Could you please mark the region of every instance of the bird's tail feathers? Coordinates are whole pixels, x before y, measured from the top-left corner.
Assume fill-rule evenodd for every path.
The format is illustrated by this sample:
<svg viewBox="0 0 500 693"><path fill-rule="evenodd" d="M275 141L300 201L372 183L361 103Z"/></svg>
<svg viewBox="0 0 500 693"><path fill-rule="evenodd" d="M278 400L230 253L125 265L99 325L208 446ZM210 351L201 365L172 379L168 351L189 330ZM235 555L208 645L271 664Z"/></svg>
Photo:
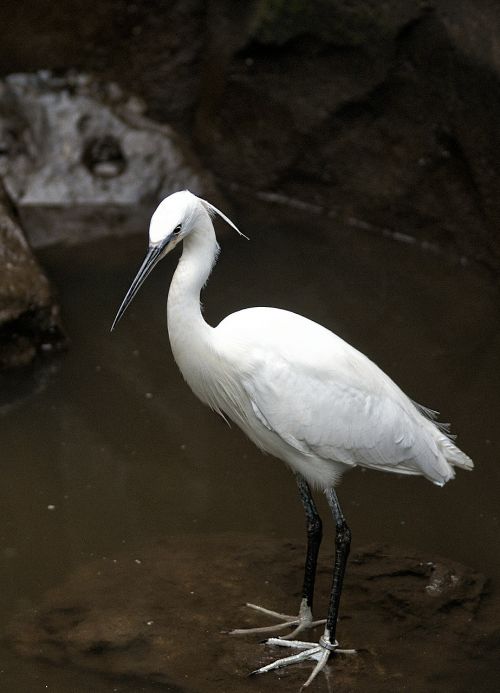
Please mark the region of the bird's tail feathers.
<svg viewBox="0 0 500 693"><path fill-rule="evenodd" d="M439 415L439 411L430 408L420 404L412 399L412 402L422 415L431 420L436 427L448 438L452 440L456 440L456 436L450 432L451 425L448 423L444 423L437 420Z"/></svg>
<svg viewBox="0 0 500 693"><path fill-rule="evenodd" d="M473 460L469 457L456 446L448 436L444 435L440 438L439 443L440 447L446 459L451 465L459 467L466 470L472 470L474 466Z"/></svg>

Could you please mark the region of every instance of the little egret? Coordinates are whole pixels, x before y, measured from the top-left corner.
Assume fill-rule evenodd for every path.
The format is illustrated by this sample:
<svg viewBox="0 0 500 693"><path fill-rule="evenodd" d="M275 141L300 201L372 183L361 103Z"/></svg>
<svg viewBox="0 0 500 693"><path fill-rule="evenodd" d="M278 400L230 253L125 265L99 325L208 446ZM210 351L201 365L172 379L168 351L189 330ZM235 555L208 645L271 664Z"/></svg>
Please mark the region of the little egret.
<svg viewBox="0 0 500 693"><path fill-rule="evenodd" d="M339 649L336 632L342 585L352 537L334 488L345 471L357 466L409 475L422 475L439 486L454 477L454 466L469 470L474 466L471 459L455 446L444 428L433 422L434 413L413 403L393 381L368 358L327 329L292 312L268 307L245 309L226 317L215 329L204 320L200 305L200 293L220 252L211 218L216 214L241 233L225 215L209 203L186 190L174 193L162 201L152 216L149 234L149 250L119 309L112 327L116 324L151 271L161 259L183 240L183 251L169 288L167 305L169 337L173 355L185 380L202 402L237 424L260 449L284 461L294 471L307 520L307 547L302 596L298 616L289 616L248 604L261 613L282 621L268 627L231 631L235 634L254 632L277 632L294 626L294 630L284 637L268 639L268 644L294 647L300 652L278 660L253 672L262 673L311 658L317 662L304 686L308 686L325 665L332 652L355 652ZM322 524L311 494L311 486L324 491L336 525L335 555L332 585L327 617L324 621L313 621L312 606L318 553L322 534ZM318 643L295 640L298 634L317 623L326 624Z"/></svg>

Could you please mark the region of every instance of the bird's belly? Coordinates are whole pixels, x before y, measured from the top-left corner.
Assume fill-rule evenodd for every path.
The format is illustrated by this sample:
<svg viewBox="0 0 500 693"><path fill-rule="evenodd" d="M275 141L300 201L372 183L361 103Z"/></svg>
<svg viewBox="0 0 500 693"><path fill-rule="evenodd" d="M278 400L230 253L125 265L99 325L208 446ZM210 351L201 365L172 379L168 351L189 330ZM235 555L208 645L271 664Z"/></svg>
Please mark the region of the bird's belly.
<svg viewBox="0 0 500 693"><path fill-rule="evenodd" d="M349 467L339 461L331 459L323 459L312 453L305 453L293 447L259 421L253 413L248 417L239 420L229 415L232 420L240 427L251 441L264 452L276 457L284 462L296 473L300 473L313 487L323 490L335 486L343 474Z"/></svg>
<svg viewBox="0 0 500 693"><path fill-rule="evenodd" d="M248 397L237 379L228 378L226 373L217 378L212 378L210 373L204 373L203 377L193 378L190 369L185 370L179 364L186 380L197 397L203 402L236 424L259 449L285 462L294 472L299 473L314 487L324 490L335 485L349 466L334 459L325 459L308 450L301 450L289 443L263 422L256 414Z"/></svg>

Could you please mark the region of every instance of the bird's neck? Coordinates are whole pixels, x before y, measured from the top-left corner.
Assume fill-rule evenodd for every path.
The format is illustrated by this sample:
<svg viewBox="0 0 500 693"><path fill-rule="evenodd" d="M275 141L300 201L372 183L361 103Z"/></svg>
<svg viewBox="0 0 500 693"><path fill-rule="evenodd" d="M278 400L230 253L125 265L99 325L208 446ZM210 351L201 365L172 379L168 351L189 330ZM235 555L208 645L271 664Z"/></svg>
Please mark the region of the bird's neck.
<svg viewBox="0 0 500 693"><path fill-rule="evenodd" d="M168 295L167 312L169 337L174 357L184 375L186 366L184 362L187 358L191 361L202 360L203 352L209 345L213 328L207 324L203 317L200 302L200 293L209 276L218 254L219 249L211 220L207 214L199 222L198 226L187 236L183 243L183 252L173 277Z"/></svg>

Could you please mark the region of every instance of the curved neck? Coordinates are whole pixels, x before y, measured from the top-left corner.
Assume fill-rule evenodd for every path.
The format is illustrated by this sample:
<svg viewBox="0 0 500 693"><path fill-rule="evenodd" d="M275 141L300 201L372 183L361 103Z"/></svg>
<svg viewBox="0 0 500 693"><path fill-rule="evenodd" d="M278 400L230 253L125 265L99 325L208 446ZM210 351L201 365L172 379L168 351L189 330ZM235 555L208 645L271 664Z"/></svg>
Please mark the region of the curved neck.
<svg viewBox="0 0 500 693"><path fill-rule="evenodd" d="M207 324L202 315L200 301L200 293L209 276L218 254L219 248L217 243L213 226L207 212L200 219L197 225L186 238L183 242L183 252L173 277L168 295L167 310L168 331L174 357L181 369L183 360L189 355L196 359L196 345L201 344L206 344L213 329Z"/></svg>

